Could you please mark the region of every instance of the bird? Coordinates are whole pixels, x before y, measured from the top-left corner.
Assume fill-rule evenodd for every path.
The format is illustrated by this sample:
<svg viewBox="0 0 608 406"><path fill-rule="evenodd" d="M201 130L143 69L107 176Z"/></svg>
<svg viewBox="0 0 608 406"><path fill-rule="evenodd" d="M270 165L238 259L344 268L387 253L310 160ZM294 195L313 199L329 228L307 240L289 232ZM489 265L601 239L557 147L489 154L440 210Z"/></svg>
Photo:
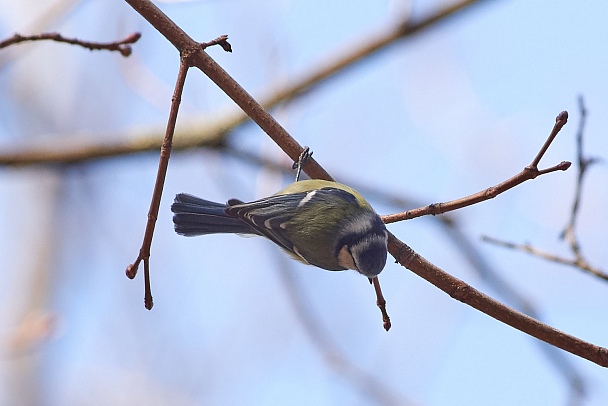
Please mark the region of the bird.
<svg viewBox="0 0 608 406"><path fill-rule="evenodd" d="M226 204L213 202L185 193L177 194L171 208L176 233L187 237L220 233L230 233L262 236L272 241L298 261L331 271L354 270L372 280L382 271L386 264L388 232L380 217L362 195L350 187L333 181L313 179L296 181L274 195L247 203L237 199L229 199Z"/></svg>

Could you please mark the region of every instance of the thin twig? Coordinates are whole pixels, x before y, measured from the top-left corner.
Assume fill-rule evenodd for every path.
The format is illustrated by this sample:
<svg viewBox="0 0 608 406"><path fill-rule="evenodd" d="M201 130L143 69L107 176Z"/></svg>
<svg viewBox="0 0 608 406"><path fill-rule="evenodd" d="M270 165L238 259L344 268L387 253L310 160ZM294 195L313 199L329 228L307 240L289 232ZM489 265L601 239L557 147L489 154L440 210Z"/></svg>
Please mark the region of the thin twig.
<svg viewBox="0 0 608 406"><path fill-rule="evenodd" d="M90 50L102 50L115 51L119 52L126 57L130 55L132 51L130 44L137 42L141 37L141 33L132 33L120 41L110 42L106 43L86 41L75 38L67 38L58 33L45 33L26 36L17 33L10 37L0 42L0 49L23 42L29 42L47 40L75 45L81 46Z"/></svg>
<svg viewBox="0 0 608 406"><path fill-rule="evenodd" d="M34 19L19 28L24 32L42 32L47 31L52 27L58 25L63 18L80 3L80 0L58 0L51 2L46 2L42 3L38 2L36 13L29 17ZM29 51L33 47L11 47L10 49L0 53L0 71L13 61L18 60Z"/></svg>
<svg viewBox="0 0 608 406"><path fill-rule="evenodd" d="M203 50L211 46L217 45L221 46L224 51L232 53L232 48L231 44L227 41L228 39L228 35L222 35L213 40L208 42L204 42L200 44Z"/></svg>
<svg viewBox="0 0 608 406"><path fill-rule="evenodd" d="M149 264L150 250L155 226L158 215L168 164L171 152L171 146L176 124L179 107L187 73L190 66L189 53L183 52L180 61L180 66L177 78L168 121L165 139L161 149L158 169L148 216L143 242L137 258L134 263L129 265L126 270L126 274L131 280L135 277L140 263L143 259L144 265L144 275L145 291L144 302L145 306L149 311L153 306L153 300L151 292L149 272Z"/></svg>
<svg viewBox="0 0 608 406"><path fill-rule="evenodd" d="M389 331L391 327L391 321L386 309L386 301L382 293L382 292L378 277L376 275L371 281L374 287L377 299L377 305L381 312L383 321L383 326L386 331Z"/></svg>
<svg viewBox="0 0 608 406"><path fill-rule="evenodd" d="M400 213L384 216L381 217L386 224L410 219L430 214L435 215L455 210L487 200L491 199L504 192L524 182L535 178L541 175L560 170L567 170L572 163L564 161L554 166L541 170L536 167L549 146L561 129L567 123L568 113L564 110L556 118L556 122L549 136L539 152L530 165L524 168L521 172L509 179L497 185L477 193L455 200L443 203L438 203Z"/></svg>
<svg viewBox="0 0 608 406"><path fill-rule="evenodd" d="M581 117L579 123L576 139L577 151L577 180L570 218L559 238L565 239L568 243L577 261L575 262L588 264L582 254L579 242L576 233L576 222L581 202L583 183L584 177L591 165L599 162L599 159L594 157L585 157L583 150L583 143L585 123L586 123L587 111L585 107L583 97L579 95L579 109ZM590 269L583 269L588 271Z"/></svg>
<svg viewBox="0 0 608 406"><path fill-rule="evenodd" d="M540 258L553 262L573 267L579 269L602 279L608 282L608 274L598 268L591 266L587 261L582 258L568 259L540 249L535 247L528 243L520 244L506 241L487 236L482 236L483 241L507 248L519 250Z"/></svg>

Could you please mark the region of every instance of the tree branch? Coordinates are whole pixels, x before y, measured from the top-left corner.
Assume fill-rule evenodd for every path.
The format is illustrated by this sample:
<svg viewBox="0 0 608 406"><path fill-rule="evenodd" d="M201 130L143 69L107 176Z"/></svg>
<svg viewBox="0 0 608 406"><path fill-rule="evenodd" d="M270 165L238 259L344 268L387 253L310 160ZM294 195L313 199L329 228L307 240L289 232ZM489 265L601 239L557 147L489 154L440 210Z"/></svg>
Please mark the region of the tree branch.
<svg viewBox="0 0 608 406"><path fill-rule="evenodd" d="M144 302L146 309L150 310L153 306L153 300L151 292L149 269L149 259L152 240L160 205L169 160L171 152L172 142L180 104L187 73L190 66L189 54L183 52L180 61L180 66L177 78L168 121L165 139L161 149L157 174L150 206L148 216L143 242L138 255L135 261L127 267L126 272L127 277L133 279L136 275L140 263L143 259L144 265L144 271L145 291Z"/></svg>
<svg viewBox="0 0 608 406"><path fill-rule="evenodd" d="M81 46L90 50L102 50L115 51L119 52L126 57L130 55L132 51L130 44L137 42L141 37L141 33L132 33L120 41L104 43L86 41L75 38L67 38L58 33L44 33L36 35L24 36L17 33L10 37L0 42L0 49L23 42L29 42L47 40Z"/></svg>
<svg viewBox="0 0 608 406"><path fill-rule="evenodd" d="M534 256L553 262L573 267L586 272L606 281L608 281L608 274L602 271L601 269L591 266L587 261L580 257L570 259L562 257L535 247L530 244L520 244L509 242L486 236L482 236L483 241L507 248L513 249L525 252Z"/></svg>
<svg viewBox="0 0 608 406"><path fill-rule="evenodd" d="M387 224L399 221L406 220L430 214L435 215L455 210L487 200L491 199L504 192L524 182L535 178L541 175L560 170L566 170L571 166L570 162L564 161L554 166L541 170L537 168L538 163L563 126L567 123L568 112L562 111L556 118L556 122L549 136L540 150L530 165L524 168L521 172L509 179L499 184L469 196L443 203L438 203L400 213L390 215L382 216L383 221Z"/></svg>

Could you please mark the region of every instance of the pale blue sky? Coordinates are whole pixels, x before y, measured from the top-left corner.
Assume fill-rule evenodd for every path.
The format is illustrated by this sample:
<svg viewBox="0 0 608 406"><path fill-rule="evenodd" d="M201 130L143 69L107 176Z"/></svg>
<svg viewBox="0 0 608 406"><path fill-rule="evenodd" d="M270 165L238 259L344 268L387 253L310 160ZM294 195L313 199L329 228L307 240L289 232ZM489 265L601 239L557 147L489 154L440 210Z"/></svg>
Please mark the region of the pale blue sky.
<svg viewBox="0 0 608 406"><path fill-rule="evenodd" d="M327 363L302 326L285 286L286 274L297 282L306 304L347 359L382 382L395 396L424 405L510 405L567 404L568 390L565 381L530 338L453 299L390 260L381 277L394 329L384 332L370 284L353 272L328 272L281 260L282 252L264 239L215 236L186 239L173 233L169 207L175 193L186 192L222 202L232 197L252 199L280 190L286 179L215 152L195 151L172 156L151 255L154 310L144 310L142 277L130 282L122 272L139 251L157 165L155 153L114 159L66 168L1 169L0 174L0 297L2 341L7 339L28 308L52 313L59 320L55 334L20 357L1 357L0 403L37 394L45 405L99 404L210 405L361 405L375 403ZM503 1L484 1L468 13L394 45L273 113L300 143L311 147L318 161L339 180L369 185L428 204L461 197L498 183L517 173L533 159L561 110L570 111L570 120L541 163L541 168L575 158L574 141L579 118L576 98L582 93L589 111L585 142L587 154L608 159L603 119L608 111L607 3L601 2ZM81 137L120 138L135 128L164 127L178 64L177 52L124 2L84 1L46 30L104 42L137 30L144 33L131 58L56 44L38 44L0 71L0 147L32 142L77 143ZM227 33L235 51L231 55L214 48L208 52L253 95L260 95L275 79L291 80L359 39L396 20L407 7L400 2L372 1L278 1L256 2L214 0L166 4L161 7L193 37L203 42ZM557 238L568 218L576 173L573 168L528 182L493 200L454 213L466 235L503 278L529 298L551 325L598 345L608 347L608 285L577 271L480 242L481 235L528 243L567 256L567 247ZM434 219L424 218L390 225L389 229L427 259L493 297L504 299L478 276ZM593 167L586 181L578 232L587 258L598 266L606 265L608 174L605 164ZM188 74L180 120L233 108L232 102L195 69ZM604 405L608 400L608 371L585 360L565 355L588 385L584 405ZM0 25L3 38L23 29L42 2L2 2ZM231 134L230 144L278 160L283 157L259 129L249 123ZM414 2L413 15L422 16L443 2ZM370 198L377 211L385 215L400 209ZM37 371L16 383L21 363Z"/></svg>

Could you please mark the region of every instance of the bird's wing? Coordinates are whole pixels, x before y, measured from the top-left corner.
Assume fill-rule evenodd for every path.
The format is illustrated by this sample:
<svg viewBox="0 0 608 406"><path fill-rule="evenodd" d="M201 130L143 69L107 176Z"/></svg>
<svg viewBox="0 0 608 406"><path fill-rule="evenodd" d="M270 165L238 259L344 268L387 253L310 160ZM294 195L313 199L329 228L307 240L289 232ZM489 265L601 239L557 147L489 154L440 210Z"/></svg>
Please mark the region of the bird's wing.
<svg viewBox="0 0 608 406"><path fill-rule="evenodd" d="M280 226L294 216L298 204L306 195L306 193L298 193L289 195L273 196L248 203L241 203L228 206L225 211L228 215L240 218L247 223L253 228L269 239L288 251L298 255L294 250L293 243L285 236L284 229Z"/></svg>
<svg viewBox="0 0 608 406"><path fill-rule="evenodd" d="M300 256L293 244L286 236L284 224L294 216L299 207L320 203L328 206L323 209L329 209L337 199L344 200L351 204L356 204L356 198L346 191L335 188L325 188L291 194L275 195L248 203L243 203L235 201L229 202L229 206L225 210L226 214L240 218L262 234L286 250Z"/></svg>

